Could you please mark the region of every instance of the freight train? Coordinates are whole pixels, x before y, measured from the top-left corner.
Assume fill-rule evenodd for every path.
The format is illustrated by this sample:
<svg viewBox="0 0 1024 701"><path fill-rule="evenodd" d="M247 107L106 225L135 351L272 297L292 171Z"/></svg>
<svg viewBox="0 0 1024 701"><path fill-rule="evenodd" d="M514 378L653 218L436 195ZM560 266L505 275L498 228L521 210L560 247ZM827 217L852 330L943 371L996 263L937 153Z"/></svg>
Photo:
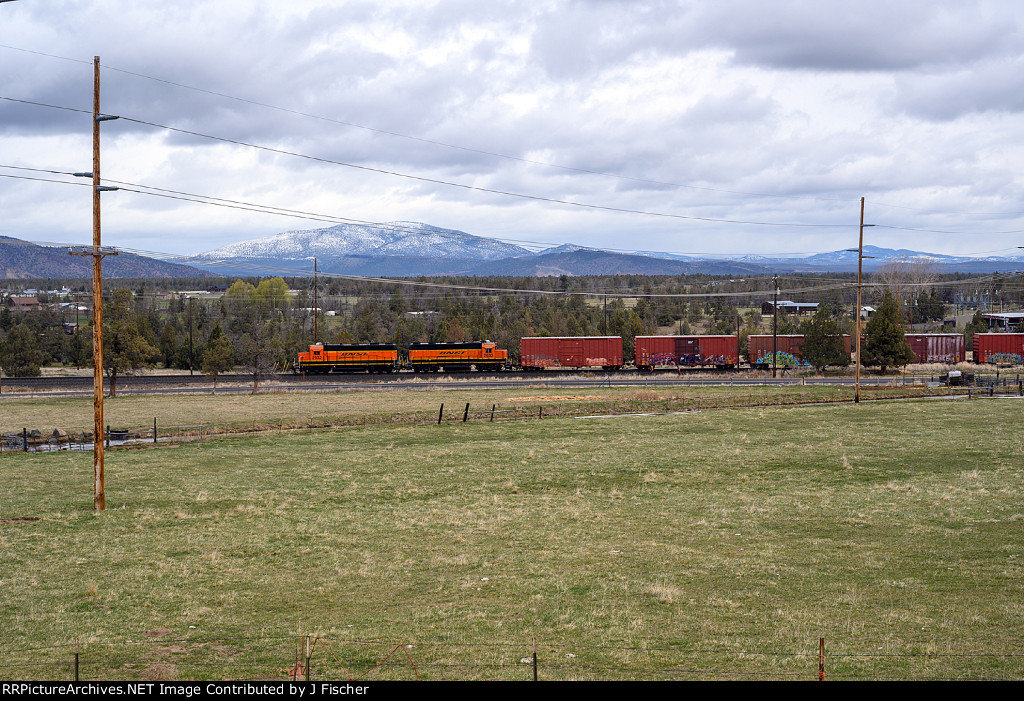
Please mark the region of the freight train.
<svg viewBox="0 0 1024 701"><path fill-rule="evenodd" d="M364 372L389 373L408 368L414 372L487 372L514 369L540 371L548 369L599 370L615 371L627 365L623 350L623 340L620 336L603 337L525 337L521 339L519 366L511 365L508 352L489 340L460 343L413 343L405 356L401 358L396 344L318 344L309 346L309 352L299 352L295 366L296 372L315 374ZM737 336L635 336L633 366L638 370L698 368L733 369L741 366ZM749 367L763 369L775 365L782 367L807 365L802 354L803 335L749 335L747 356ZM915 355L915 363L958 363L966 359L964 334L907 334L906 338ZM1024 333L979 334L974 334L974 360L981 363L1024 364ZM847 354L851 353L852 338L844 334L844 344Z"/></svg>
<svg viewBox="0 0 1024 701"><path fill-rule="evenodd" d="M295 366L295 372L315 374L367 372L374 373L390 373L406 367L416 372L500 371L509 367L508 352L489 340L463 343L412 343L407 358L401 363L397 344L323 344L309 345L309 352L299 352Z"/></svg>

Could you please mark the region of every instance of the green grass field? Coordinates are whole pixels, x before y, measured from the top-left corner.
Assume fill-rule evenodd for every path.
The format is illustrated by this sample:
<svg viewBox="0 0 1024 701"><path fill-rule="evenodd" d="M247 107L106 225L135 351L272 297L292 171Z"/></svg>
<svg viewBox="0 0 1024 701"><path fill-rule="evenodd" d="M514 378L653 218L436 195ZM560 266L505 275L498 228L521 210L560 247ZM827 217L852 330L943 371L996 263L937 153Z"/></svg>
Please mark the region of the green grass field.
<svg viewBox="0 0 1024 701"><path fill-rule="evenodd" d="M637 387L559 389L531 386L515 389L482 391L461 389L457 380L447 388L409 383L410 389L318 393L302 392L274 392L259 394L121 395L104 401L105 424L114 428L151 430L155 418L159 428L201 424L226 432L384 423L391 424L435 422L442 403L447 417L461 418L466 402L473 411L485 411L496 405L498 409L522 414L569 415L634 412L686 411L713 408L852 401L854 393L853 387L833 386L734 387L720 386L672 387L653 389ZM93 430L93 397L61 398L41 395L22 398L4 398L0 404L0 433L20 433L23 428L39 429L48 435L55 428L76 432ZM943 388L866 386L861 390L865 399L913 396L940 396L954 390Z"/></svg>
<svg viewBox="0 0 1024 701"><path fill-rule="evenodd" d="M1022 678L1019 644L1024 601L1024 513L1019 400L997 399L718 409L675 415L403 425L378 424L218 438L204 443L107 452L107 511L92 512L92 454L6 454L0 457L0 678L69 679L75 640L80 642L82 679L284 679L300 635L314 635L312 678L530 679L531 641L537 640L540 679L816 679L819 638L825 638L828 678Z"/></svg>

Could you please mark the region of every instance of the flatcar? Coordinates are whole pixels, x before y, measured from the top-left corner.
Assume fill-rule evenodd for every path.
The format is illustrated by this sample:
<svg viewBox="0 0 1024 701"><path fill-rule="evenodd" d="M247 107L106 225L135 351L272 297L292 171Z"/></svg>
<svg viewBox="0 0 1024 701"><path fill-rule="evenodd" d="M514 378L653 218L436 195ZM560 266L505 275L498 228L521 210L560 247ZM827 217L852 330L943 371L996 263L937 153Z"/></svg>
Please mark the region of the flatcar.
<svg viewBox="0 0 1024 701"><path fill-rule="evenodd" d="M607 370L618 370L624 365L623 352L623 340L619 335L609 337L527 337L521 339L520 364L523 370L542 370L548 368L601 368Z"/></svg>
<svg viewBox="0 0 1024 701"><path fill-rule="evenodd" d="M398 369L399 365L398 349L396 344L317 344L309 346L309 352L299 352L296 367L296 372L315 374L325 374L333 372L392 372Z"/></svg>
<svg viewBox="0 0 1024 701"><path fill-rule="evenodd" d="M954 364L965 360L965 344L963 334L906 334L905 337L915 355L915 363L943 363Z"/></svg>
<svg viewBox="0 0 1024 701"><path fill-rule="evenodd" d="M713 336L636 336L635 341L635 365L638 370L652 371L660 367L700 367L733 368L739 365L738 337L730 335L717 335Z"/></svg>
<svg viewBox="0 0 1024 701"><path fill-rule="evenodd" d="M476 371L503 371L508 365L508 354L507 350L497 348L496 344L490 341L474 341L461 343L414 343L410 345L408 366L415 372L445 371L449 372Z"/></svg>
<svg viewBox="0 0 1024 701"><path fill-rule="evenodd" d="M973 353L974 361L980 363L1007 364L1019 364L1024 363L1024 333L976 333L973 337L974 348Z"/></svg>

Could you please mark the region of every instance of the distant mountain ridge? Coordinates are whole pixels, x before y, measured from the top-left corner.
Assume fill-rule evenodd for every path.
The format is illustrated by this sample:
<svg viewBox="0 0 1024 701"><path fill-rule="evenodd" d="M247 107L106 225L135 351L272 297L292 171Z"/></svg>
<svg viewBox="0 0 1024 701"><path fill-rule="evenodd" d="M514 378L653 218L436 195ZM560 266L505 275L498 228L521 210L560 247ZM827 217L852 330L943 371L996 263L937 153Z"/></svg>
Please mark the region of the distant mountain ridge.
<svg viewBox="0 0 1024 701"><path fill-rule="evenodd" d="M42 246L7 236L0 236L0 277L5 279L78 278L92 278L92 258L87 256L69 255L69 246ZM166 262L132 254L122 253L115 256L105 257L102 264L104 278L149 278L204 277L209 274L204 271L190 266Z"/></svg>
<svg viewBox="0 0 1024 701"><path fill-rule="evenodd" d="M630 253L566 244L539 251L508 243L416 222L393 222L381 225L344 224L312 230L298 230L235 243L182 259L186 266L124 253L104 260L105 277L312 276L314 257L321 272L366 277L511 276L660 275L768 275L779 273L857 272L857 251L840 250L803 257L739 256L693 256L645 251ZM42 247L7 237L0 237L0 270L5 278L91 277L91 263L86 257L68 256L66 247ZM936 272L989 273L1024 269L1024 257L999 257L977 258L952 256L909 250L864 246L864 272L870 273L892 260L925 261L934 264Z"/></svg>
<svg viewBox="0 0 1024 701"><path fill-rule="evenodd" d="M315 257L329 259L350 256L373 257L446 258L461 260L494 260L529 255L531 251L522 247L453 230L412 222L393 222L382 226L343 224L321 229L292 231L271 236L232 244L200 254L199 259L231 259L248 258L311 259Z"/></svg>
<svg viewBox="0 0 1024 701"><path fill-rule="evenodd" d="M323 272L370 276L472 276L491 275L514 276L637 274L641 275L692 274L727 275L754 275L781 272L857 272L857 252L841 250L804 257L740 256L692 256L644 251L630 253L566 244L538 251L458 231L412 222L394 222L383 225L344 224L315 230L294 231L225 246L197 256L192 262L202 268L216 261L215 272L252 275L275 266L311 272L314 256ZM1024 267L1020 258L975 258L940 255L905 249L887 249L866 245L862 269L869 273L892 259L932 262L939 272L989 272Z"/></svg>

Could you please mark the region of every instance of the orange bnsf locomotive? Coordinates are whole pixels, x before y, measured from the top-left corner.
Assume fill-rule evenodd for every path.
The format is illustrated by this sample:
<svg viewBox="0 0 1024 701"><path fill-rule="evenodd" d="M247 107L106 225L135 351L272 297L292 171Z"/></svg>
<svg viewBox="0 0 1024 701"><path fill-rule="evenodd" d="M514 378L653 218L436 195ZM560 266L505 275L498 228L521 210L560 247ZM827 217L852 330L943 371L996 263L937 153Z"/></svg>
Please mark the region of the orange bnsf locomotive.
<svg viewBox="0 0 1024 701"><path fill-rule="evenodd" d="M325 374L333 372L393 372L399 368L398 348L396 344L318 344L309 346L309 352L299 352L295 370L300 373Z"/></svg>
<svg viewBox="0 0 1024 701"><path fill-rule="evenodd" d="M397 344L318 344L309 346L309 351L298 353L295 372L310 374L380 372L390 373L407 366L415 372L497 371L505 370L509 361L507 350L496 348L496 343L488 341L459 343L411 343L407 364L400 362Z"/></svg>
<svg viewBox="0 0 1024 701"><path fill-rule="evenodd" d="M462 343L411 343L409 353L409 367L415 372L445 371L450 372L469 371L473 369L480 371L502 371L508 366L508 354L507 350L497 348L495 343L488 341L475 341Z"/></svg>

